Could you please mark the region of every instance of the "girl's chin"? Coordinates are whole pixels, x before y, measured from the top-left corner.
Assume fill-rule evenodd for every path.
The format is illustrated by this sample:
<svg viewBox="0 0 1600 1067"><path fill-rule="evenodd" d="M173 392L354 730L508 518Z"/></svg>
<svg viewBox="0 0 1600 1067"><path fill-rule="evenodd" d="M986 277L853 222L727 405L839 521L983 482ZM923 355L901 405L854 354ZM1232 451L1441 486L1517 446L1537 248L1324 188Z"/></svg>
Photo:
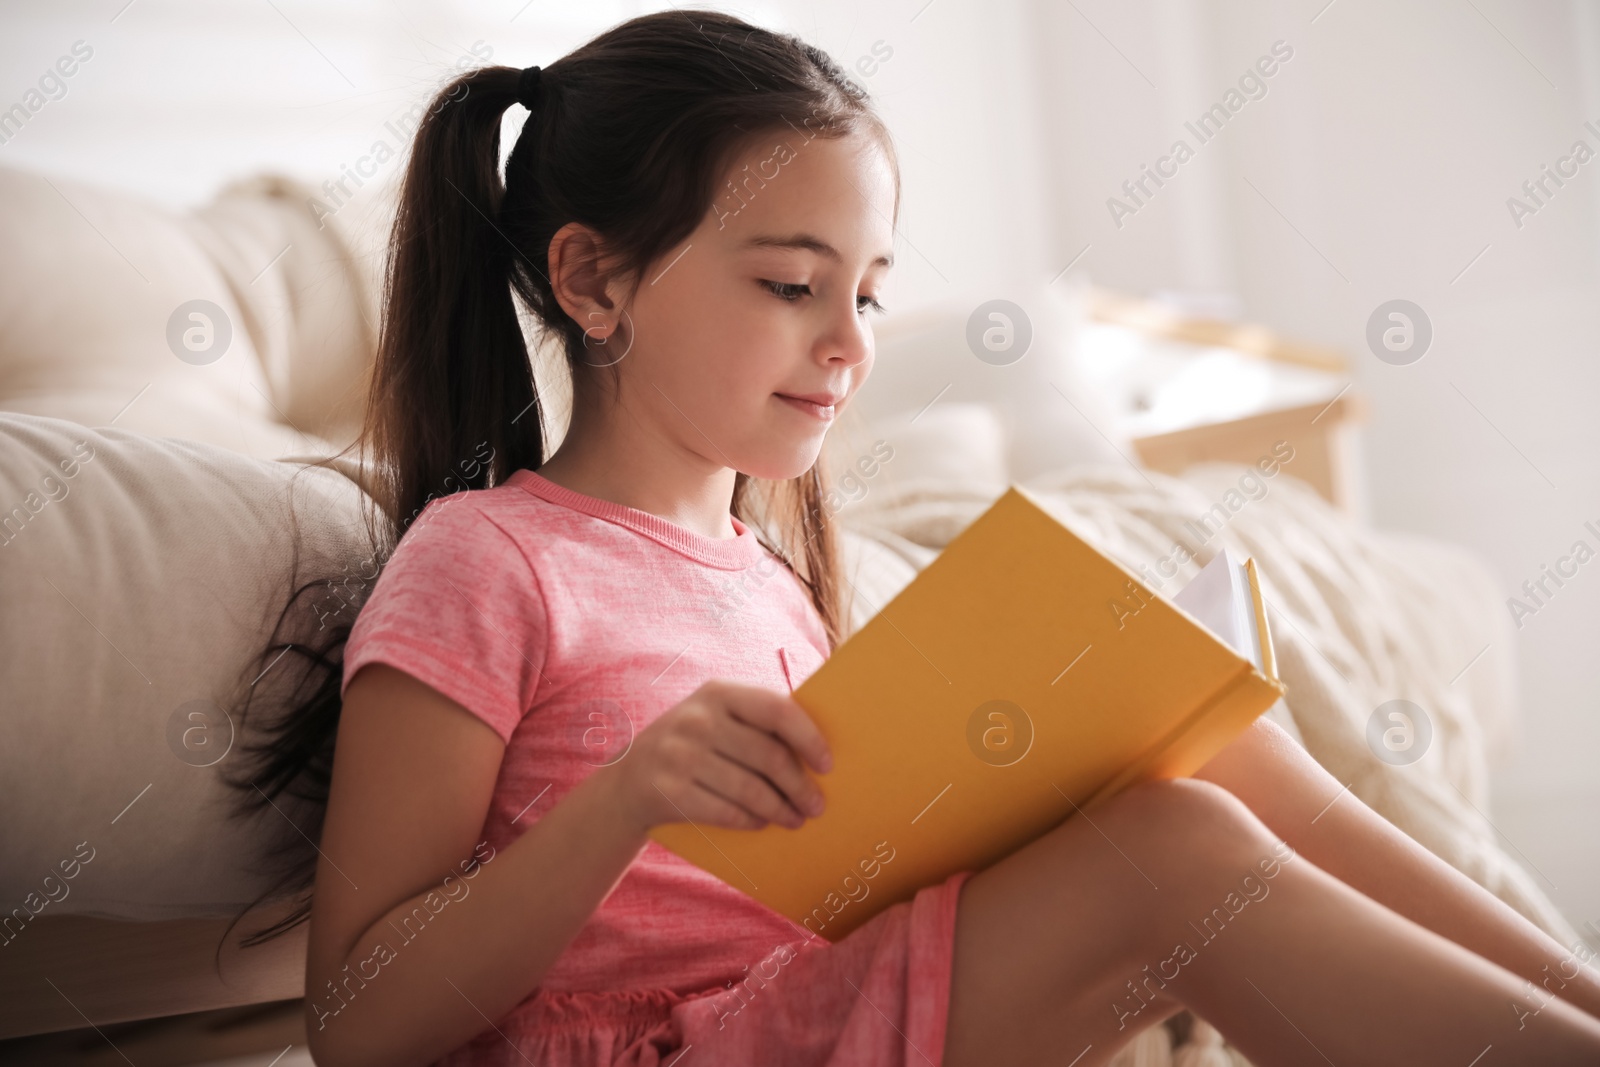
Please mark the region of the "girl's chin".
<svg viewBox="0 0 1600 1067"><path fill-rule="evenodd" d="M768 455L739 466L740 470L752 477L766 480L783 481L797 478L805 474L816 464L824 435L819 433L804 442L797 442L795 449L785 455L779 456Z"/></svg>

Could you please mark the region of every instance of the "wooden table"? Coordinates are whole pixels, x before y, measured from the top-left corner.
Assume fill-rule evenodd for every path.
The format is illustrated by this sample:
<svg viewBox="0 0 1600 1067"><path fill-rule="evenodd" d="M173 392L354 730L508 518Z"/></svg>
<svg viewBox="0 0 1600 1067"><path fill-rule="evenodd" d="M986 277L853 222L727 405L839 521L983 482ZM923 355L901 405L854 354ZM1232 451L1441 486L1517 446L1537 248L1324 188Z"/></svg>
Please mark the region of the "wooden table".
<svg viewBox="0 0 1600 1067"><path fill-rule="evenodd" d="M1311 484L1330 503L1352 515L1359 515L1362 492L1355 454L1354 430L1367 418L1366 404L1361 395L1348 390L1329 402L1265 412L1244 418L1133 439L1141 462L1150 469L1177 475L1190 466L1207 460L1254 464L1285 440L1294 449L1294 457L1284 471Z"/></svg>
<svg viewBox="0 0 1600 1067"><path fill-rule="evenodd" d="M1312 485L1327 501L1353 515L1360 514L1363 491L1356 448L1356 428L1368 418L1368 404L1348 383L1337 394L1313 403L1260 412L1244 417L1134 438L1139 460L1150 469L1177 475L1190 466L1207 460L1254 464L1285 440L1295 449L1288 472ZM1157 302L1093 287L1086 294L1087 318L1138 332L1150 338L1205 349L1222 349L1280 364L1326 373L1336 379L1349 377L1349 361L1341 351L1286 338L1259 324L1221 321L1185 315Z"/></svg>

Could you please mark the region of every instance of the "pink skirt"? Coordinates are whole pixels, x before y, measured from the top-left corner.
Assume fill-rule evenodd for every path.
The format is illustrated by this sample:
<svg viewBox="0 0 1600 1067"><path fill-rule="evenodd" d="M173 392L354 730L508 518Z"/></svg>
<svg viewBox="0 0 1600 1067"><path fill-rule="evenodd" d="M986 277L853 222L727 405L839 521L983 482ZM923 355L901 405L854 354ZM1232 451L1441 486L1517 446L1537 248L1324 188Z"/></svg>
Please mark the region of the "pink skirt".
<svg viewBox="0 0 1600 1067"><path fill-rule="evenodd" d="M682 1057L685 1067L717 1067L760 1063L767 1067L936 1067L942 1060L950 990L954 928L960 889L972 871L962 871L887 909L837 943L801 947L768 963L766 972L736 984L685 995L662 989L585 992L538 992L484 1032L438 1061L437 1067L671 1067Z"/></svg>

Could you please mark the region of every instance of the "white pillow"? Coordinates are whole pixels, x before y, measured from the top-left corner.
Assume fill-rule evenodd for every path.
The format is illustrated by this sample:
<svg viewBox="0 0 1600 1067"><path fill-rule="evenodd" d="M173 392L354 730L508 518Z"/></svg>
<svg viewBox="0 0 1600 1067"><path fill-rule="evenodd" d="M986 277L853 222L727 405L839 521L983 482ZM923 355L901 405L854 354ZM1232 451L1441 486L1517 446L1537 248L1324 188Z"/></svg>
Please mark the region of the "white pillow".
<svg viewBox="0 0 1600 1067"><path fill-rule="evenodd" d="M921 411L900 411L861 426L858 418L846 418L827 436L824 463L832 488L825 503L842 524L849 524L869 497L893 496L921 485L970 487L999 497L1010 479L1007 458L1008 435L995 409L983 403L942 401Z"/></svg>
<svg viewBox="0 0 1600 1067"><path fill-rule="evenodd" d="M0 676L7 680L0 741L0 901L50 915L77 914L136 919L233 914L271 884L257 865L268 846L298 836L275 811L249 822L232 819L233 795L218 774L241 754L239 724L230 750L223 719L185 719L204 700L228 708L249 687L248 664L265 647L289 593L289 566L296 535L287 513L291 491L299 524L301 579L361 572L367 554L358 486L332 469L260 460L211 444L156 438L118 428L94 429L51 418L0 412L0 540L0 585L8 608L0 617ZM290 654L262 676L250 718L281 707L298 658ZM93 854L67 881L60 865ZM315 639L314 617L303 634Z"/></svg>
<svg viewBox="0 0 1600 1067"><path fill-rule="evenodd" d="M1131 442L1119 437L1109 403L1091 387L1078 365L1076 340L1083 311L1083 285L1065 278L1051 286L1039 283L1001 285L1000 291L966 292L912 312L889 315L875 325L876 357L871 375L848 407L852 437L871 427L881 434L897 421L905 425L921 410L917 425L944 404L978 403L991 406L1005 432L1005 466L1010 480L1025 483L1040 475L1084 462L1122 463L1135 455ZM1012 308L992 306L994 300L1008 301Z"/></svg>

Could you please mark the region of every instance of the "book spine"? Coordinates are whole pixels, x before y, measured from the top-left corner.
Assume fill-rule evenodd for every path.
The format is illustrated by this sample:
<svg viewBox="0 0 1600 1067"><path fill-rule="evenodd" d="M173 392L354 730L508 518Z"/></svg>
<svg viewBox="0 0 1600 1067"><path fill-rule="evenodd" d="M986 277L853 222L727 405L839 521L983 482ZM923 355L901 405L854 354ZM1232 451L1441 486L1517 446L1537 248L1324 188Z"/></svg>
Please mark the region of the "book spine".
<svg viewBox="0 0 1600 1067"><path fill-rule="evenodd" d="M1250 557L1246 561L1245 567L1250 587L1263 663L1263 672L1269 679L1278 680L1274 645L1269 627L1265 600L1260 588L1258 571L1254 558Z"/></svg>

